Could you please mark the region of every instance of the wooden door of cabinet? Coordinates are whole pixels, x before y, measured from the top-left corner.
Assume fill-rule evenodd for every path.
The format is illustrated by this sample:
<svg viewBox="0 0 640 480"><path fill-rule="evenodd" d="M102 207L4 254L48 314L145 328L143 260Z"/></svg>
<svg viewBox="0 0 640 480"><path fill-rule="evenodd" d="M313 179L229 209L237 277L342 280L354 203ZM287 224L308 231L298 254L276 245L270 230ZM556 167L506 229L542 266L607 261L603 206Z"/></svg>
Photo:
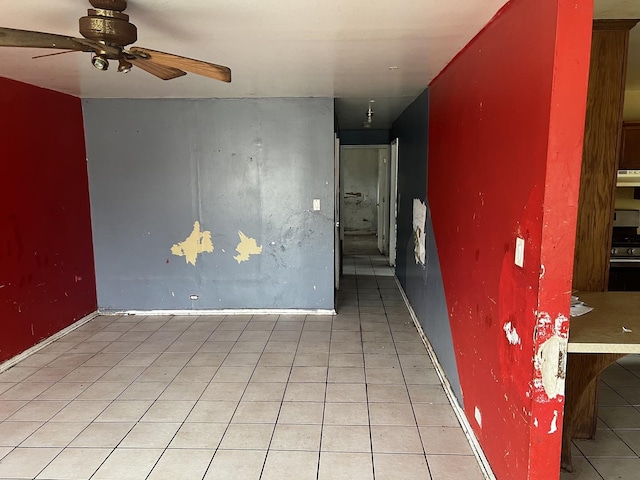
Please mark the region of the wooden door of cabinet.
<svg viewBox="0 0 640 480"><path fill-rule="evenodd" d="M640 122L626 122L623 124L622 135L622 142L621 155L619 165L619 169L640 169Z"/></svg>

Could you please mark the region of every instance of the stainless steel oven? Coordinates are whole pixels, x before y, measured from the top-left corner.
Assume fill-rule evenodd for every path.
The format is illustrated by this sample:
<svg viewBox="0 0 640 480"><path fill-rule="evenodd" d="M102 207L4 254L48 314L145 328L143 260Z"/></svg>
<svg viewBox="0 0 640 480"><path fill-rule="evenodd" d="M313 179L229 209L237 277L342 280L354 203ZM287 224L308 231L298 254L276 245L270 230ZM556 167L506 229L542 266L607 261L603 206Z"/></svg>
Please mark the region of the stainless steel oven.
<svg viewBox="0 0 640 480"><path fill-rule="evenodd" d="M638 233L640 226L640 210L615 210L614 219L610 260L609 281L608 290L613 291L640 291L640 237Z"/></svg>

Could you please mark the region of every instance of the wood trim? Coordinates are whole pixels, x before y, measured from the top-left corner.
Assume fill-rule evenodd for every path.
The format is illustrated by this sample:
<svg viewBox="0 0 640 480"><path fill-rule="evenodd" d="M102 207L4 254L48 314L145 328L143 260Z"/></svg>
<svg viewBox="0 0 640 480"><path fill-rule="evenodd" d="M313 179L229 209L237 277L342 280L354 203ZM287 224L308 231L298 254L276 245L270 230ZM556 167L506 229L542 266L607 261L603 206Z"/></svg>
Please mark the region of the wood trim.
<svg viewBox="0 0 640 480"><path fill-rule="evenodd" d="M573 288L583 291L606 291L608 286L609 264L614 207L616 175L621 147L622 123L629 31L618 29L616 21L608 21L604 24L613 28L601 28L593 32L582 166L580 185L573 281ZM628 25L638 23L634 21L621 21Z"/></svg>
<svg viewBox="0 0 640 480"><path fill-rule="evenodd" d="M593 21L593 31L628 31L632 29L640 20L640 19L597 19Z"/></svg>

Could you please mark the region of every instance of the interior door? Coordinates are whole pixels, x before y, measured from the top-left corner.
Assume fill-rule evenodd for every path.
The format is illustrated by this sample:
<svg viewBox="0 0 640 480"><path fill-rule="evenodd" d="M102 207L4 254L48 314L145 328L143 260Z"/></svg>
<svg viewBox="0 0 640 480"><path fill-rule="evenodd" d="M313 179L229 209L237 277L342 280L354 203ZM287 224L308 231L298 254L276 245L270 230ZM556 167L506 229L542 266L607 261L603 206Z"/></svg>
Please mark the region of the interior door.
<svg viewBox="0 0 640 480"><path fill-rule="evenodd" d="M388 206L388 194L389 170L387 148L378 148L378 184L377 203L378 217L377 236L378 250L385 255L387 254L388 246L387 240L388 234L389 211Z"/></svg>
<svg viewBox="0 0 640 480"><path fill-rule="evenodd" d="M340 139L334 134L335 141L334 160L334 285L336 290L339 290L342 256L340 226L340 209L341 199L340 176ZM335 307L337 308L337 299Z"/></svg>
<svg viewBox="0 0 640 480"><path fill-rule="evenodd" d="M389 207L389 250L388 254L389 258L389 266L396 266L396 253L397 231L397 189L398 161L398 138L397 138L391 142L390 163L390 184Z"/></svg>

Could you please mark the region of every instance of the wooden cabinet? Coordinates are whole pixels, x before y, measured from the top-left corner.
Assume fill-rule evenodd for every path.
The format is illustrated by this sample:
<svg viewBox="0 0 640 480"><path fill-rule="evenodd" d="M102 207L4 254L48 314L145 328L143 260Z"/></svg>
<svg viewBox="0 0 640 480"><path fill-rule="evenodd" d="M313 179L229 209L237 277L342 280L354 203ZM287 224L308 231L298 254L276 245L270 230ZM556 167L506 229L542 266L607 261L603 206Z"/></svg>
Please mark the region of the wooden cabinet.
<svg viewBox="0 0 640 480"><path fill-rule="evenodd" d="M640 122L626 122L623 124L622 135L622 142L621 155L619 165L619 169L640 169Z"/></svg>

